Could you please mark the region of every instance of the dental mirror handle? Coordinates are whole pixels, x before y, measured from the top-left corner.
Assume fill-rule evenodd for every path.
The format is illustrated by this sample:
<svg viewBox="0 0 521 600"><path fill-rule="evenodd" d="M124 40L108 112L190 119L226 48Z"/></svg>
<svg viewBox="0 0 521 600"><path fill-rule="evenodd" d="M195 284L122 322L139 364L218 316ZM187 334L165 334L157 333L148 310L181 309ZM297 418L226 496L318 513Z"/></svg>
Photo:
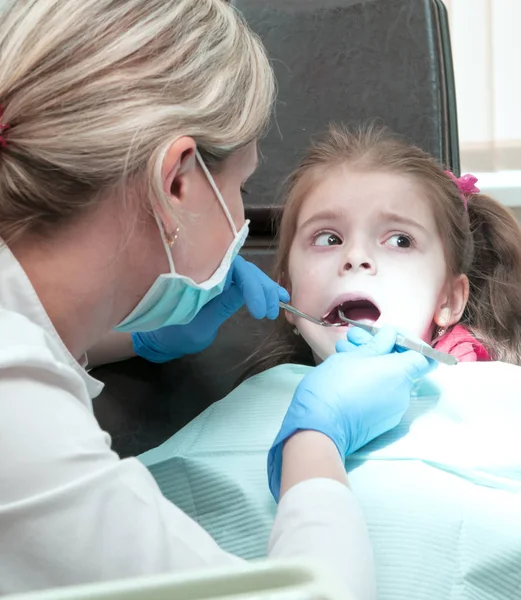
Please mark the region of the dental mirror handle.
<svg viewBox="0 0 521 600"><path fill-rule="evenodd" d="M452 355L437 350L425 342L421 342L409 339L400 334L398 334L396 341L396 345L405 348L416 351L427 357L435 360L440 363L452 366L458 364L457 358Z"/></svg>
<svg viewBox="0 0 521 600"><path fill-rule="evenodd" d="M422 341L418 341L408 338L401 334L398 334L396 340L395 345L405 349L413 350L429 358L436 360L437 362L451 366L458 364L457 358L447 353L439 351L433 348L427 343ZM363 329L373 335L374 335L379 331L379 327L355 321L346 317L340 309L339 312L340 319L344 322Z"/></svg>

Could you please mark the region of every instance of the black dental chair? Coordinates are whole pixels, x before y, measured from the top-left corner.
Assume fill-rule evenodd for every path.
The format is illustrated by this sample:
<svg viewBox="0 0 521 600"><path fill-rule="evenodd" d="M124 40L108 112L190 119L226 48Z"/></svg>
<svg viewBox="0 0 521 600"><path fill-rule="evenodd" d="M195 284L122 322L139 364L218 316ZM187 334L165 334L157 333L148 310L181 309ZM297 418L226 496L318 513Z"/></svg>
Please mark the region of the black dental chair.
<svg viewBox="0 0 521 600"><path fill-rule="evenodd" d="M279 208L279 192L283 178L292 170L311 135L323 130L331 120L352 123L375 118L402 134L459 173L459 164L455 93L446 9L440 0L238 0L233 2L262 38L273 60L279 87L274 122L268 135L261 143L262 164L249 186L249 193L245 198L251 234L242 254L266 271L270 271L274 252L272 218ZM256 348L266 331L267 323L254 321L244 310L224 325L214 345L202 354L161 365L154 365L138 359L99 368L92 373L106 384L105 390L95 402L95 412L102 427L112 435L114 449L122 456L135 455L161 443L212 403L227 394L233 387L244 367L244 359Z"/></svg>

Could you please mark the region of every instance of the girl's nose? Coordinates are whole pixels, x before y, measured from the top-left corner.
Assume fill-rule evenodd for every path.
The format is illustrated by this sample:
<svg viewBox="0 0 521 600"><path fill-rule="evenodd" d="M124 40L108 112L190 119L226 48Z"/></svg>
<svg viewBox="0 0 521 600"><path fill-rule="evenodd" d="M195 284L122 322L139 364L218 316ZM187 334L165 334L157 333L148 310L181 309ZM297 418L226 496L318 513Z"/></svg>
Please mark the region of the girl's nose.
<svg viewBox="0 0 521 600"><path fill-rule="evenodd" d="M374 258L366 251L361 248L351 248L344 258L343 271L356 272L361 271L366 272L369 274L376 274L376 264Z"/></svg>

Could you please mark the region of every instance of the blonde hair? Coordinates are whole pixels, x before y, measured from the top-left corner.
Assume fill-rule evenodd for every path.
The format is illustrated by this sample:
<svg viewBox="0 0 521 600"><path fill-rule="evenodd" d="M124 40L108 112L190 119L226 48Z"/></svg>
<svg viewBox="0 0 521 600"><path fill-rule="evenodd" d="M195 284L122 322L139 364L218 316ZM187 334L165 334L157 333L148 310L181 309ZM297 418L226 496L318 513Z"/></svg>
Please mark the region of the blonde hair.
<svg viewBox="0 0 521 600"><path fill-rule="evenodd" d="M99 200L104 191L126 184L131 177L147 197L165 203L160 177L162 159L170 143L180 136L192 136L210 167L260 135L268 122L274 94L274 77L262 43L247 26L240 14L223 0L10 0L0 23L0 103L4 109L3 122L11 126L4 133L6 148L0 148L0 236L7 244L25 234L46 235L74 219Z"/></svg>

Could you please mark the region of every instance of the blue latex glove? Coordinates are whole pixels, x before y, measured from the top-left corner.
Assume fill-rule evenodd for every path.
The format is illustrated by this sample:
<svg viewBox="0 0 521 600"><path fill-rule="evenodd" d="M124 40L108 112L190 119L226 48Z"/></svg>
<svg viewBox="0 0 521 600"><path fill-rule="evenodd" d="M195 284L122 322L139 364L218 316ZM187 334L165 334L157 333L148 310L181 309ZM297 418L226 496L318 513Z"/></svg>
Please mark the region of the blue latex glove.
<svg viewBox="0 0 521 600"><path fill-rule="evenodd" d="M233 261L223 292L204 306L194 319L186 325L173 325L151 332L132 333L132 339L136 354L152 362L161 363L189 354L197 353L209 347L214 340L221 325L245 304L254 319L276 319L279 313L279 301L289 302L289 293L272 280L255 265L238 256Z"/></svg>
<svg viewBox="0 0 521 600"><path fill-rule="evenodd" d="M331 356L305 376L297 388L280 430L268 455L268 474L270 490L277 502L280 494L283 443L293 434L301 430L312 430L321 432L333 441L342 457L349 455L375 438L398 425L409 405L411 389L415 380L428 372L434 366L426 357L414 351L394 352L397 333L393 327L383 327L374 337L356 328L348 329L348 339L337 342L337 353Z"/></svg>

